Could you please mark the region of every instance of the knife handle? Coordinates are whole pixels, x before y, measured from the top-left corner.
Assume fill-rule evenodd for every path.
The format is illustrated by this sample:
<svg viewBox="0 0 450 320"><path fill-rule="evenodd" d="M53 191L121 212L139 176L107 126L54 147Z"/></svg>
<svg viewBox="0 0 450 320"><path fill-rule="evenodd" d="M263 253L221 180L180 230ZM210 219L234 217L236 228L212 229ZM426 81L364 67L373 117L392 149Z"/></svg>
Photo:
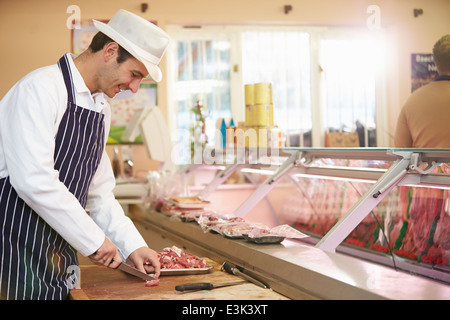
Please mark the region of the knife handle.
<svg viewBox="0 0 450 320"><path fill-rule="evenodd" d="M179 291L192 290L210 290L214 288L214 285L211 283L204 282L200 282L198 283L194 283L179 285L175 286L175 290Z"/></svg>

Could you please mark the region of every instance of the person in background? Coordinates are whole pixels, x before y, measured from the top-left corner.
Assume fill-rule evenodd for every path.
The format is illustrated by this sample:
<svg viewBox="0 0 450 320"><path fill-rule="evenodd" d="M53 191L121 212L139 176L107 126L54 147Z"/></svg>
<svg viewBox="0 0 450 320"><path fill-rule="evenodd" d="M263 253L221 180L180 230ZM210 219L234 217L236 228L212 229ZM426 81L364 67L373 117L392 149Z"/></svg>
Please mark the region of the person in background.
<svg viewBox="0 0 450 320"><path fill-rule="evenodd" d="M433 57L439 75L431 82L413 92L403 107L398 118L394 141L395 147L402 148L450 148L450 35L445 35L435 43L433 50Z"/></svg>
<svg viewBox="0 0 450 320"><path fill-rule="evenodd" d="M66 299L74 284L74 271L78 264L77 252L90 258L95 264L115 268L125 259L139 270L159 276L160 268L157 252L150 249L131 221L125 214L113 194L115 181L110 161L104 149L109 131L111 112L104 95L112 98L122 90L137 91L141 80L149 74L155 81L160 81L162 76L158 65L170 42L169 36L162 30L145 19L124 10L119 10L107 24L93 21L99 32L95 35L89 48L78 57L66 53L56 64L38 69L25 76L14 85L0 102L0 219L1 223L0 252L0 299Z"/></svg>
<svg viewBox="0 0 450 320"><path fill-rule="evenodd" d="M401 148L433 148L446 149L450 147L450 35L445 35L434 44L433 51L433 57L439 75L431 82L413 92L403 107L399 116L395 136L395 146ZM429 188L420 188L401 186L399 190L399 202L403 202L399 207L404 220L394 227L394 232L390 235L396 239L393 245L393 249L411 253L420 262L425 262L427 258L442 259L443 252L450 249L448 241L448 232L450 224L446 208L449 200L449 193L445 190ZM445 163L433 170L433 173L450 173L449 166Z"/></svg>

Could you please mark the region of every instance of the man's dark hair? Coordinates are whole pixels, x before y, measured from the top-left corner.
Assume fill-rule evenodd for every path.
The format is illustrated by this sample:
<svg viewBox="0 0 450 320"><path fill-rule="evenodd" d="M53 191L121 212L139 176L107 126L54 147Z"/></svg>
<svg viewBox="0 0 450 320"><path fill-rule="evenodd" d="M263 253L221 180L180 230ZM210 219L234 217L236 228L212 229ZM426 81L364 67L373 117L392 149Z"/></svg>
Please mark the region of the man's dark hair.
<svg viewBox="0 0 450 320"><path fill-rule="evenodd" d="M107 44L111 42L115 42L115 41L107 36L103 33L101 32L97 32L97 33L93 38L89 47L90 51L94 53L101 50ZM131 57L133 56L121 46L119 44L119 54L117 60L118 63L124 62L126 60Z"/></svg>
<svg viewBox="0 0 450 320"><path fill-rule="evenodd" d="M434 61L438 70L439 75L440 74L449 74L450 72L450 35L445 35L437 41L433 48L433 51Z"/></svg>

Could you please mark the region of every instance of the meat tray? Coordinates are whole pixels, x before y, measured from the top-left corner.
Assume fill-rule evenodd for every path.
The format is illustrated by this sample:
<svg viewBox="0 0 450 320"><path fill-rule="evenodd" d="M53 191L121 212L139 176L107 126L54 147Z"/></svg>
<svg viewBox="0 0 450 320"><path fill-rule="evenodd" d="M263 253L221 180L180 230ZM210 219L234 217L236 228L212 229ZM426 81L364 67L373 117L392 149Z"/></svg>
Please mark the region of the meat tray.
<svg viewBox="0 0 450 320"><path fill-rule="evenodd" d="M208 202L198 203L180 203L168 200L169 203L177 207L184 209L200 209L210 204Z"/></svg>
<svg viewBox="0 0 450 320"><path fill-rule="evenodd" d="M247 241L259 244L277 244L281 242L286 238L282 236L272 236L252 237L247 236L249 235L244 235L244 237Z"/></svg>
<svg viewBox="0 0 450 320"><path fill-rule="evenodd" d="M193 202L189 201L188 196L186 202L178 201L172 198L175 198L173 197L171 198L164 199L167 200L165 201L177 207L185 209L200 209L210 204L210 201L205 200L197 197L192 197L190 198L194 198L198 200Z"/></svg>
<svg viewBox="0 0 450 320"><path fill-rule="evenodd" d="M209 273L209 272L213 267L209 264L208 263L206 268L196 268L176 269L161 269L160 271L160 275L162 276L175 275L192 275Z"/></svg>

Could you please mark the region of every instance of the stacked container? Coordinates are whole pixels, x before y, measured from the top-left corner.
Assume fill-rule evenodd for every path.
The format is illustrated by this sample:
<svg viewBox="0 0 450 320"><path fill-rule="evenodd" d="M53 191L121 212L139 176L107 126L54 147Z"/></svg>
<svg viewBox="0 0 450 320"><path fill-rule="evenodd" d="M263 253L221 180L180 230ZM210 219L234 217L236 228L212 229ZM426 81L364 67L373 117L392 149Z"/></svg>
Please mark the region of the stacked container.
<svg viewBox="0 0 450 320"><path fill-rule="evenodd" d="M255 148L259 147L264 148L279 148L284 146L284 136L281 131L274 124L273 110L272 87L272 83L258 83L254 84L249 84L245 85L245 120L244 127L240 127L236 128L241 132L236 132L238 148L243 143L245 147L251 148ZM246 140L240 139L242 134Z"/></svg>

